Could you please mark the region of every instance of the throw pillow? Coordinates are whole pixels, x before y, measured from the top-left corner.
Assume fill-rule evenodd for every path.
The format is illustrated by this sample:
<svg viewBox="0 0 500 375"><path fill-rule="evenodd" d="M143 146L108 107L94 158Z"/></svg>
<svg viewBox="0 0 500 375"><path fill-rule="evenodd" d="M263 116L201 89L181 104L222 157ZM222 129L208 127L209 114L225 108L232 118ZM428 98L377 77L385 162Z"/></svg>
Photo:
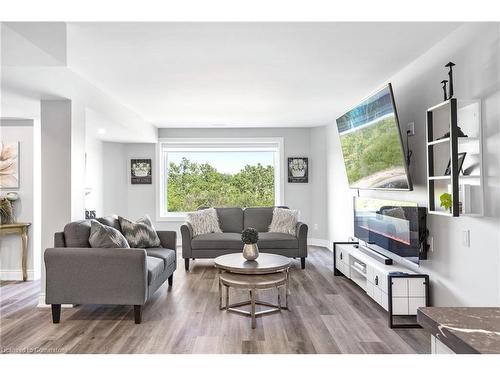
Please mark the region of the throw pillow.
<svg viewBox="0 0 500 375"><path fill-rule="evenodd" d="M92 220L91 224L89 240L91 247L96 248L128 248L130 247L126 239L121 232L112 227L102 224L96 220Z"/></svg>
<svg viewBox="0 0 500 375"><path fill-rule="evenodd" d="M283 208L275 207L273 211L273 215L271 223L269 227L269 232L275 232L296 235L296 225L298 221L298 211Z"/></svg>
<svg viewBox="0 0 500 375"><path fill-rule="evenodd" d="M186 219L187 222L190 223L193 229L193 236L209 233L220 233L222 232L219 225L217 213L215 208L209 208L205 209L188 213Z"/></svg>
<svg viewBox="0 0 500 375"><path fill-rule="evenodd" d="M119 216L119 220L122 231L123 234L132 248L143 248L160 247L160 240L153 225L151 220L147 214L144 217L134 222Z"/></svg>

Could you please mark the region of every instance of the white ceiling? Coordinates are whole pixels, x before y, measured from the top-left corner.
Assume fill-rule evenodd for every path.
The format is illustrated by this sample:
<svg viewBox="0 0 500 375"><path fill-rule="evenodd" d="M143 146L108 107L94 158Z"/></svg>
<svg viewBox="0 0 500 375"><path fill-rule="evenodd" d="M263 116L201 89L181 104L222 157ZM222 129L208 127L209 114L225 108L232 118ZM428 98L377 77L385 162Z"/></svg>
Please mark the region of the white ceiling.
<svg viewBox="0 0 500 375"><path fill-rule="evenodd" d="M68 28L68 66L159 127L193 127L222 126L239 127L316 126L330 123L346 109L387 81L390 77L458 27L459 23L69 23Z"/></svg>

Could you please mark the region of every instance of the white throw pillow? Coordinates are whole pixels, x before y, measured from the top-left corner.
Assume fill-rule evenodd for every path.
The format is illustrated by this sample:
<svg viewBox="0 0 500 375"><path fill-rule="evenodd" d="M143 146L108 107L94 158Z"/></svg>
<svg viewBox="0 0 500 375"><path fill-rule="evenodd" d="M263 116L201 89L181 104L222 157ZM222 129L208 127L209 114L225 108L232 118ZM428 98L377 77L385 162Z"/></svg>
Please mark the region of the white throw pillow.
<svg viewBox="0 0 500 375"><path fill-rule="evenodd" d="M205 209L188 213L186 219L187 222L190 223L193 229L193 236L209 233L220 233L222 232L219 225L217 212L215 208L209 208Z"/></svg>
<svg viewBox="0 0 500 375"><path fill-rule="evenodd" d="M293 210L282 208L274 208L272 221L269 227L269 232L288 233L286 234L296 235L296 225L298 221L298 210Z"/></svg>

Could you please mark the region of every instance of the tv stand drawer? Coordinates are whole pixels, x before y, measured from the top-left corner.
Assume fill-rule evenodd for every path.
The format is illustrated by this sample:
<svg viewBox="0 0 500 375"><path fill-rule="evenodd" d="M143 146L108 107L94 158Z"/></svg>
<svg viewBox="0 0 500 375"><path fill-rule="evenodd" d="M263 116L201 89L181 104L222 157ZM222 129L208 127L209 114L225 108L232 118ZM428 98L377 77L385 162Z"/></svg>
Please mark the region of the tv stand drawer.
<svg viewBox="0 0 500 375"><path fill-rule="evenodd" d="M375 268L371 266L367 265L367 281L371 283L375 286L382 290L383 292L387 294L388 293L387 282L387 275L383 273Z"/></svg>

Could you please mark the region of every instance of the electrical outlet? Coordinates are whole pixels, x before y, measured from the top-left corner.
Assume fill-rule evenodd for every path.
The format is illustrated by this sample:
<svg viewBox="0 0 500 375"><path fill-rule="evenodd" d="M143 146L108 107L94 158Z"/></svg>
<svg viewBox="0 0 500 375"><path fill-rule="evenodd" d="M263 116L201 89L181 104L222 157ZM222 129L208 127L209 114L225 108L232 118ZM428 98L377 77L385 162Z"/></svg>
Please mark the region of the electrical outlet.
<svg viewBox="0 0 500 375"><path fill-rule="evenodd" d="M318 230L318 224L314 224L313 227L314 230Z"/></svg>
<svg viewBox="0 0 500 375"><path fill-rule="evenodd" d="M434 252L434 247L433 238L431 235L428 239L429 245L429 250L430 252Z"/></svg>
<svg viewBox="0 0 500 375"><path fill-rule="evenodd" d="M414 122L410 122L409 124L408 122L407 128L408 134L409 136L413 136L415 133Z"/></svg>
<svg viewBox="0 0 500 375"><path fill-rule="evenodd" d="M465 247L469 248L470 246L470 230L465 230L463 231L462 232L462 245Z"/></svg>

